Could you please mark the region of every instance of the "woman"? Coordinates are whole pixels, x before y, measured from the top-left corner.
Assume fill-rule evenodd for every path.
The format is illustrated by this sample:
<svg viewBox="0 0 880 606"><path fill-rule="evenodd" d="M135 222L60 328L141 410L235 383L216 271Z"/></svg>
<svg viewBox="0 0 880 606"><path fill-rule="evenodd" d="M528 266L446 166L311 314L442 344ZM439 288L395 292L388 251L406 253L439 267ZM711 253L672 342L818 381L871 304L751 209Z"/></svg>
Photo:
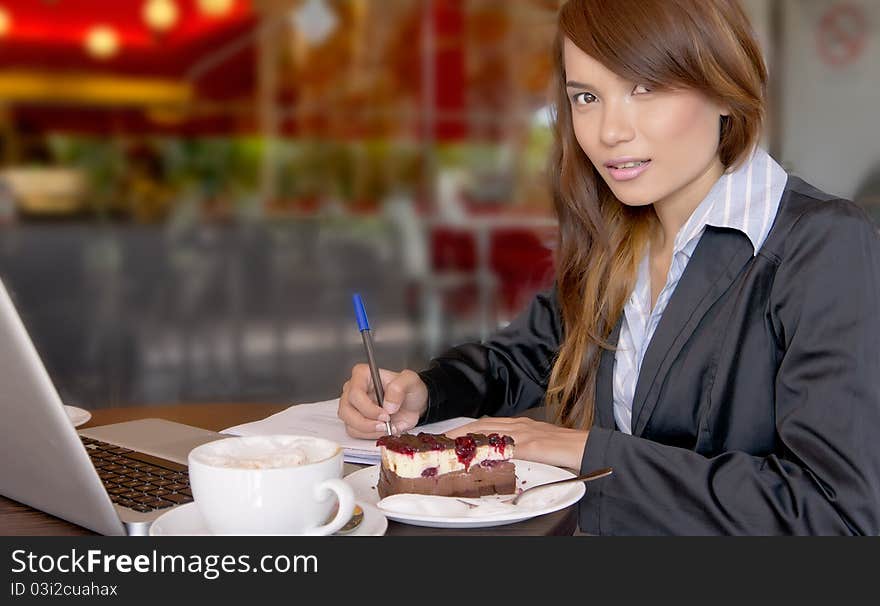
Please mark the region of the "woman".
<svg viewBox="0 0 880 606"><path fill-rule="evenodd" d="M756 145L763 119L766 70L746 16L735 0L571 0L561 9L556 47L556 128L552 170L554 199L561 229L556 288L536 298L520 318L484 344L465 344L439 356L424 372L382 372L386 402L376 405L366 367L355 367L340 399L339 414L354 437L378 437L387 418L399 432L442 417L491 415L452 433L501 432L515 437L517 457L585 471L611 466L615 474L590 484L578 510L582 531L605 534L773 534L806 533L877 534L880 530L880 246L875 228L856 205L828 196L786 173ZM545 403L552 423L510 417Z"/></svg>

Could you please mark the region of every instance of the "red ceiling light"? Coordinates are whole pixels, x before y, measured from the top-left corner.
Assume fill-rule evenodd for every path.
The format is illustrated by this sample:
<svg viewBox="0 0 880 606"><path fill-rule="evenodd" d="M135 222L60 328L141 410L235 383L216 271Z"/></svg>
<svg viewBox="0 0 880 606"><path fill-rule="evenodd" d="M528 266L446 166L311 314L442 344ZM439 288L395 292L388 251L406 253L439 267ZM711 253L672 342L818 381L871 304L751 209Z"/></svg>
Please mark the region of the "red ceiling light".
<svg viewBox="0 0 880 606"><path fill-rule="evenodd" d="M176 3L172 0L146 0L142 9L142 17L145 23L153 30L159 33L165 33L176 25L179 19L179 9Z"/></svg>
<svg viewBox="0 0 880 606"><path fill-rule="evenodd" d="M89 54L98 59L108 59L117 54L120 45L118 33L111 27L103 25L99 25L91 28L86 34L85 43L86 49Z"/></svg>
<svg viewBox="0 0 880 606"><path fill-rule="evenodd" d="M8 10L1 6L0 7L0 37L4 37L10 30L12 25L12 19L10 14Z"/></svg>
<svg viewBox="0 0 880 606"><path fill-rule="evenodd" d="M197 4L200 12L206 16L213 17L221 17L229 13L233 7L235 0L198 0Z"/></svg>

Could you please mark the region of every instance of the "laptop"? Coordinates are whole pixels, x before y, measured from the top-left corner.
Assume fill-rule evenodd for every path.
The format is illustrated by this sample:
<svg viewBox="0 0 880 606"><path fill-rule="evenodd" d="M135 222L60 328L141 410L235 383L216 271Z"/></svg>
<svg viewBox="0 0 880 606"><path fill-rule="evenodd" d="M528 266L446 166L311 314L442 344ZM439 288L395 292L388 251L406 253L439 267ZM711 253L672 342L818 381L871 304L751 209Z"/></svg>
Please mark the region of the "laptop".
<svg viewBox="0 0 880 606"><path fill-rule="evenodd" d="M2 419L0 434L0 495L105 535L146 535L152 521L170 509L192 501L186 466L188 453L194 447L226 436L199 428L160 419L145 419L79 430L75 429L2 281L0 281L0 412Z"/></svg>

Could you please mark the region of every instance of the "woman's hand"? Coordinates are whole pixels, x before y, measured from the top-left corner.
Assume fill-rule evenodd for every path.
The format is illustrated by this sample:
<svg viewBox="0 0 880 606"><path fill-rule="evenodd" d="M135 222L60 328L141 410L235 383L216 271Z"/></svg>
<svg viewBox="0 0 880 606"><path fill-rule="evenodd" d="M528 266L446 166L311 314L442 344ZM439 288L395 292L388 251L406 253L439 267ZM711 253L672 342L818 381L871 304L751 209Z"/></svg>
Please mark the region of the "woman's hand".
<svg viewBox="0 0 880 606"><path fill-rule="evenodd" d="M426 386L415 372L408 370L397 372L380 369L379 374L383 385L385 400L381 407L378 403L368 364L359 364L353 367L350 380L344 384L338 407L338 417L345 423L348 434L356 438L374 439L386 434L385 421L391 421L393 433L399 434L414 427L427 407L428 395Z"/></svg>
<svg viewBox="0 0 880 606"><path fill-rule="evenodd" d="M497 433L511 436L515 442L514 458L543 463L579 471L589 431L570 429L524 417L485 417L446 433L451 439L471 433Z"/></svg>

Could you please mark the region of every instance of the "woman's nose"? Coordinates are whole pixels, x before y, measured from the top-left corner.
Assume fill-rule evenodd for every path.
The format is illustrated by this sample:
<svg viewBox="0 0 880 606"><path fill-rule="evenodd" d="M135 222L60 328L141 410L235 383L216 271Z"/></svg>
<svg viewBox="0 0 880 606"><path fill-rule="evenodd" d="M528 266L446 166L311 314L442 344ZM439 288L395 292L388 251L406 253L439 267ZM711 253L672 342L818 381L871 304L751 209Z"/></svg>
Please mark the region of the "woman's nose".
<svg viewBox="0 0 880 606"><path fill-rule="evenodd" d="M620 104L609 103L603 108L603 112L600 130L600 137L602 142L609 147L631 140L634 136L634 129L626 108Z"/></svg>

